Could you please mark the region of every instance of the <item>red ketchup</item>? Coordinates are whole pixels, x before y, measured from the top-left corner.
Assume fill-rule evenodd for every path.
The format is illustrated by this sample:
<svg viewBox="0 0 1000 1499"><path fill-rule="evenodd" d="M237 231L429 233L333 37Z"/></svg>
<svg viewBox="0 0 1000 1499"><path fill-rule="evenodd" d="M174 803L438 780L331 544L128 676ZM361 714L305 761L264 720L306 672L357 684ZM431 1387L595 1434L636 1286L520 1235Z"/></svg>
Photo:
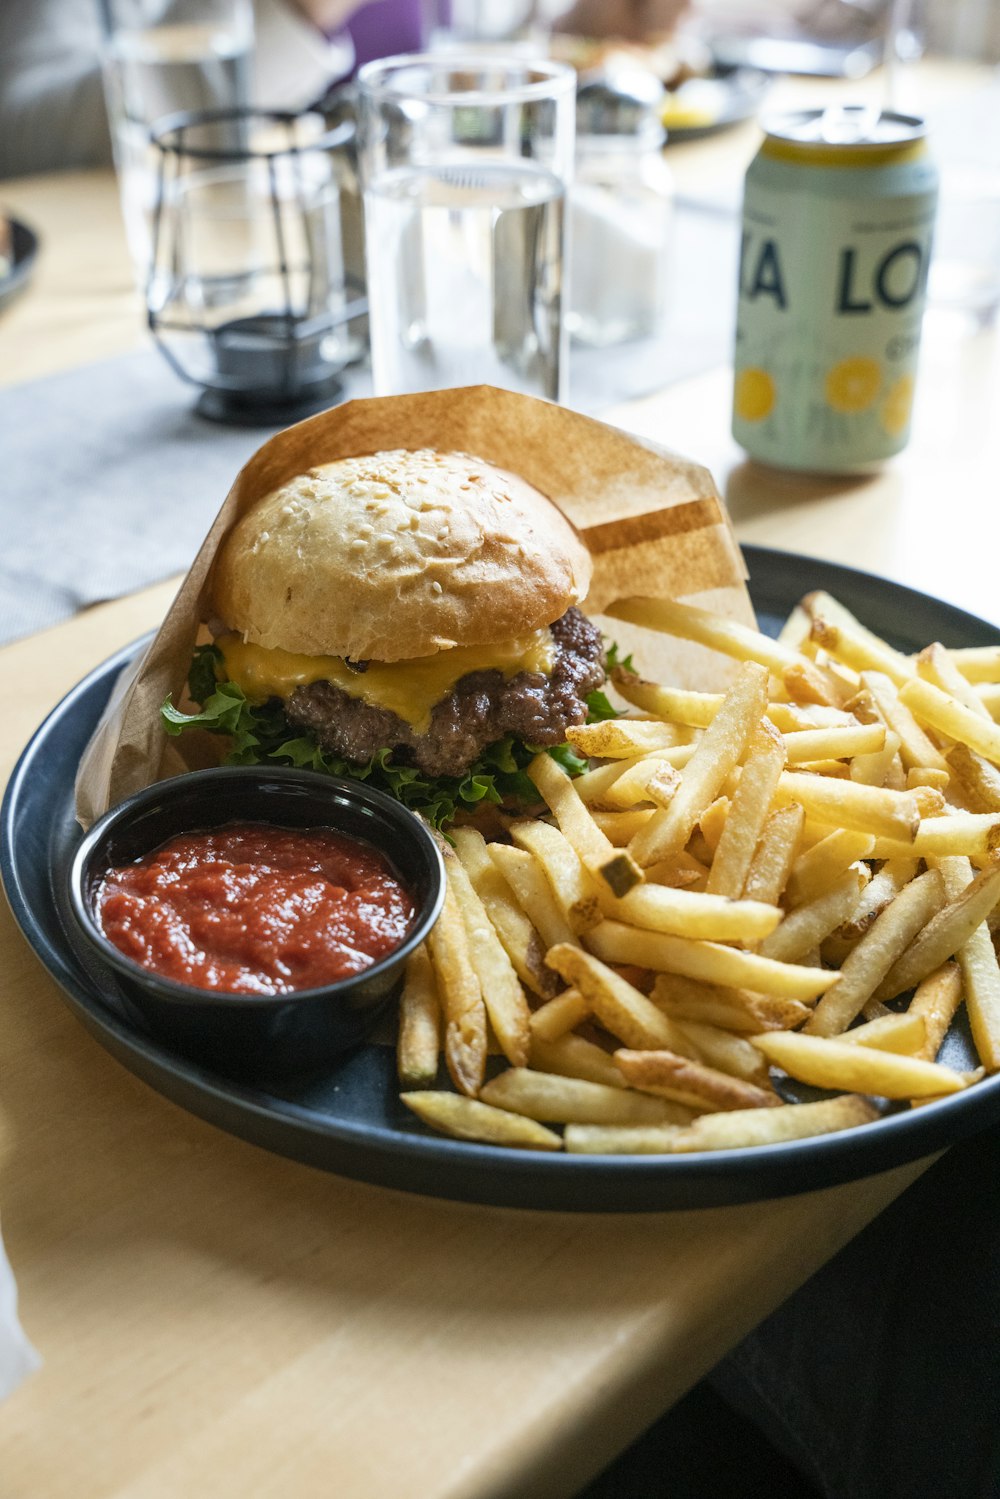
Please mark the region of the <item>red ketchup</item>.
<svg viewBox="0 0 1000 1499"><path fill-rule="evenodd" d="M133 864L108 870L97 891L97 918L107 938L124 954L159 975L204 989L264 995L321 987L358 973L399 947L414 923L414 899L395 877L387 860L370 845L328 828L300 829L238 823L179 835Z"/></svg>

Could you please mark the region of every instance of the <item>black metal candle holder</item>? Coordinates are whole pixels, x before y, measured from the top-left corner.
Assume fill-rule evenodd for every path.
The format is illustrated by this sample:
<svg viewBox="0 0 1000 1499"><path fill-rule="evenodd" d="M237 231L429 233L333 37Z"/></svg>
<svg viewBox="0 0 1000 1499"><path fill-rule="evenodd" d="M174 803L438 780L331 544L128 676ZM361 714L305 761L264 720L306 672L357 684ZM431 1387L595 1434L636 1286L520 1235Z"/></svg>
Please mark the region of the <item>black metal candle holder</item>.
<svg viewBox="0 0 1000 1499"><path fill-rule="evenodd" d="M344 268L340 215L352 208L360 217L360 199L341 197L335 176L353 172L354 124L348 120L326 129L318 117L254 110L188 112L162 120L151 133L158 160L147 305L148 324L159 349L178 376L203 390L195 409L210 419L244 425L289 424L329 405L340 392L342 369L364 352L355 334L367 311L364 285ZM266 240L265 252L248 265L236 248L228 265L224 232L193 232L191 204L226 189L244 234L243 249L254 240ZM332 265L327 228L337 214L339 263ZM210 274L198 264L198 254L206 247L212 263Z"/></svg>

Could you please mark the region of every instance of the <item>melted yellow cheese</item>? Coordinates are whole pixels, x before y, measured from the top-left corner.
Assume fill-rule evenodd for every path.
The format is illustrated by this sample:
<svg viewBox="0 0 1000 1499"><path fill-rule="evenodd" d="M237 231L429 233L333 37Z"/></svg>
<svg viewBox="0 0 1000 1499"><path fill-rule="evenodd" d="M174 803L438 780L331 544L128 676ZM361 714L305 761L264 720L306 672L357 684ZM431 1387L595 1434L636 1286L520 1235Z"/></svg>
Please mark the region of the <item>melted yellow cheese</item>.
<svg viewBox="0 0 1000 1499"><path fill-rule="evenodd" d="M521 672L550 673L555 660L551 634L546 628L514 640L491 646L456 647L430 656L390 664L371 662L363 673L350 670L341 657L304 655L245 643L235 634L223 636L218 641L229 679L240 686L250 701L261 702L272 696L288 697L296 687L326 680L352 697L395 713L419 733L428 729L432 710L462 676L475 671L496 669L509 678Z"/></svg>

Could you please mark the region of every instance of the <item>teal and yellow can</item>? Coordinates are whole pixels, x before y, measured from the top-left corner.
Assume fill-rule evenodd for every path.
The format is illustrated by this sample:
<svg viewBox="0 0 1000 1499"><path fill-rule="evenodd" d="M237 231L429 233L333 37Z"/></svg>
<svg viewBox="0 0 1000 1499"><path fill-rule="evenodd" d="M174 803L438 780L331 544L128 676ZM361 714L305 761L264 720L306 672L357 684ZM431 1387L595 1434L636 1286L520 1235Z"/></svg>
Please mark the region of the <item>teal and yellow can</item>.
<svg viewBox="0 0 1000 1499"><path fill-rule="evenodd" d="M765 139L746 176L740 263L732 433L753 458L784 469L837 473L869 470L902 449L908 439L937 195L937 172L927 150L923 122L913 117L853 108L788 114L765 122Z"/></svg>

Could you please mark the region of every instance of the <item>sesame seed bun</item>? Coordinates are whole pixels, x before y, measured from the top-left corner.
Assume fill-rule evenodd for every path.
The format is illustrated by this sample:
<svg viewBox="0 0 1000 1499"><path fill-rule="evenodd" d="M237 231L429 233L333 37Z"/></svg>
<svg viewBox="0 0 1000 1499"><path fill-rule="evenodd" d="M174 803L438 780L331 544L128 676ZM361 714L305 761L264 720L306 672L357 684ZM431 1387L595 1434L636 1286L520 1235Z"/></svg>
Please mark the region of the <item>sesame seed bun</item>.
<svg viewBox="0 0 1000 1499"><path fill-rule="evenodd" d="M212 588L213 611L249 643L306 654L391 662L424 656L458 645L493 645L551 624L586 596L591 574L591 557L568 521L546 497L519 478L467 454L398 450L328 463L294 479L252 506L225 538L216 559Z"/></svg>

